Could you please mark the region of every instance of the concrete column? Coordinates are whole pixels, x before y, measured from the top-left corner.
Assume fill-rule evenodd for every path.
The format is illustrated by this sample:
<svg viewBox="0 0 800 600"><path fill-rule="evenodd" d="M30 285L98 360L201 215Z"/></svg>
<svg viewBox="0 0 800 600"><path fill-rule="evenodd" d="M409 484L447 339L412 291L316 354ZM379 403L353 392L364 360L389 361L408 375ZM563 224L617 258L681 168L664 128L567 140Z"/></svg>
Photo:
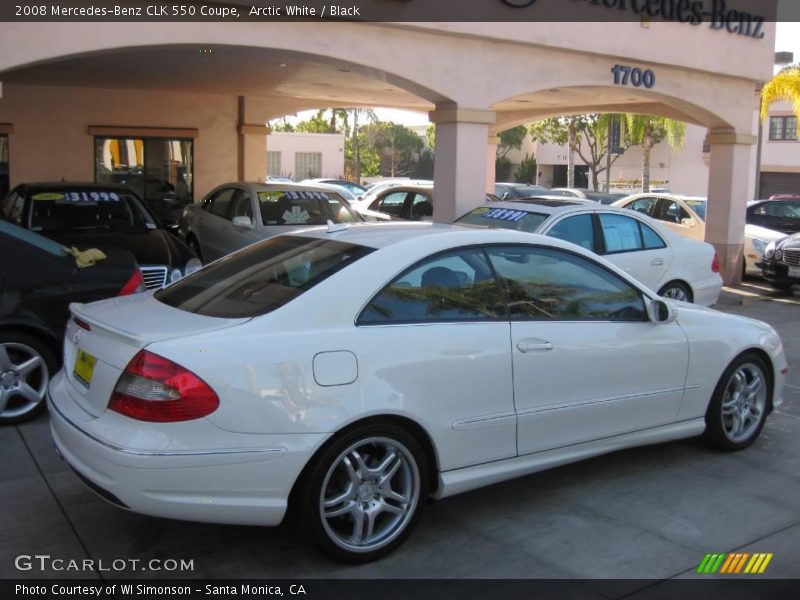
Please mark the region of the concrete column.
<svg viewBox="0 0 800 600"><path fill-rule="evenodd" d="M271 132L264 122L248 122L246 98L239 97L239 113L237 130L238 140L237 173L239 181L264 181L267 174L267 135Z"/></svg>
<svg viewBox="0 0 800 600"><path fill-rule="evenodd" d="M488 140L486 162L486 181L485 192L494 194L494 185L496 181L496 159L497 149L501 139L497 136L489 136Z"/></svg>
<svg viewBox="0 0 800 600"><path fill-rule="evenodd" d="M487 110L466 109L446 106L430 112L430 120L436 124L434 175L436 198L434 205L433 220L437 222L450 222L472 209L484 203L487 186L487 141L489 134L489 125L495 123L495 113Z"/></svg>
<svg viewBox="0 0 800 600"><path fill-rule="evenodd" d="M710 151L710 167L705 240L715 246L719 260L721 274L726 285L738 283L741 281L746 206L752 186L753 171L750 167L757 140L755 136L749 133L737 133L731 130L712 130L709 135Z"/></svg>

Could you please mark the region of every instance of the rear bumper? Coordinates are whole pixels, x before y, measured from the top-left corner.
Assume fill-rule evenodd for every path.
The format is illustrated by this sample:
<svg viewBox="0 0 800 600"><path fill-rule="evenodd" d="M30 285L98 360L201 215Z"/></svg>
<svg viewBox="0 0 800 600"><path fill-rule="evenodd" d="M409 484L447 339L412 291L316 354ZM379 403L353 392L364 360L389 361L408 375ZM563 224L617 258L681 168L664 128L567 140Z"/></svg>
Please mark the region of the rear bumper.
<svg viewBox="0 0 800 600"><path fill-rule="evenodd" d="M717 302L722 289L722 280L718 277L697 282L693 285L694 303L702 306L709 307L714 306Z"/></svg>
<svg viewBox="0 0 800 600"><path fill-rule="evenodd" d="M218 439L208 439L207 443L224 446L216 449L147 449L126 447L99 435L95 424L101 419L78 411L58 391L60 377L56 376L48 393L51 410L51 430L57 450L70 466L98 495L118 506L143 514L183 520L246 525L277 525L284 517L290 491L307 461L326 435L242 435L218 431ZM128 420L130 427L140 432L152 424L135 422L116 415L110 418ZM242 437L239 447L231 444L231 436ZM259 438L263 445L254 446L253 437Z"/></svg>

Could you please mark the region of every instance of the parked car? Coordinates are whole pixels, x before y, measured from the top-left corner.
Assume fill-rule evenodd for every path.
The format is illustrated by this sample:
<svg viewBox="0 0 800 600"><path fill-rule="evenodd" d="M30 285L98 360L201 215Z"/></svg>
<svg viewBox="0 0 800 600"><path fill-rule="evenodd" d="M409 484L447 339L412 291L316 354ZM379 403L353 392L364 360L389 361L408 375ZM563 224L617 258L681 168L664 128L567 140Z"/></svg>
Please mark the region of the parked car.
<svg viewBox="0 0 800 600"><path fill-rule="evenodd" d="M433 186L409 186L401 185L387 188L376 194L370 196L371 200L358 203L355 207L364 217L369 217L378 220L431 220L433 213L433 207L434 195Z"/></svg>
<svg viewBox="0 0 800 600"><path fill-rule="evenodd" d="M510 229L541 234L572 242L603 257L664 297L710 306L716 303L722 287L715 251L711 245L679 236L651 219L621 208L599 206L595 203L555 202L551 200L531 198L527 200L495 203L475 209L458 219L456 224Z"/></svg>
<svg viewBox="0 0 800 600"><path fill-rule="evenodd" d="M613 206L625 207L647 215L662 222L672 230L689 238L701 241L705 239L705 223L707 204L707 198L682 196L671 194L652 194L630 196L613 204ZM750 220L749 211L744 233L744 248L743 275L761 275L762 271L757 265L763 256L763 252L769 242L785 237L781 232L767 229Z"/></svg>
<svg viewBox="0 0 800 600"><path fill-rule="evenodd" d="M529 197L546 195L550 194L550 189L540 186L530 184L518 183L495 183L494 190L494 194L501 200L510 200Z"/></svg>
<svg viewBox="0 0 800 600"><path fill-rule="evenodd" d="M24 183L14 188L7 197L0 213L3 219L36 232L67 246L97 246L103 250L114 247L130 251L134 256L144 277L146 289L157 289L199 269L202 264L186 244L163 228L149 210L131 190L121 185L84 182Z"/></svg>
<svg viewBox="0 0 800 600"><path fill-rule="evenodd" d="M758 436L770 411L780 405L788 366L779 334L765 323L661 298L606 260L569 242L522 232L413 223L313 228L261 241L156 293L74 307L63 348L68 366L80 351L97 358L87 389L66 368L49 384L53 442L75 471L104 499L134 512L176 519L255 525L278 525L291 505L296 529L330 555L353 563L377 559L400 545L417 523L428 497L441 498L621 448L701 435L715 447L731 451L748 447Z"/></svg>
<svg viewBox="0 0 800 600"><path fill-rule="evenodd" d="M366 188L366 192L356 197L358 202L353 205L357 208L363 208L369 206L379 194L390 188L400 186L418 186L431 187L435 184L430 180L413 180L409 178L402 178L398 179L385 179L371 184Z"/></svg>
<svg viewBox="0 0 800 600"><path fill-rule="evenodd" d="M250 244L278 234L313 225L325 224L328 220L334 223L352 223L364 221L362 217L337 193L323 189L319 186L304 186L297 184L276 184L231 182L221 185L209 192L201 203L186 207L182 216L179 232L186 242L203 261L210 262Z"/></svg>
<svg viewBox="0 0 800 600"><path fill-rule="evenodd" d="M773 199L756 201L748 204L746 222L788 235L800 232L800 197L779 197Z"/></svg>
<svg viewBox="0 0 800 600"><path fill-rule="evenodd" d="M78 268L74 257L56 242L10 223L0 221L0 424L18 423L32 418L44 407L46 390L50 377L60 368L62 339L69 314L68 304L72 302L88 302L143 290L143 278L131 253L115 249L105 249L106 258L89 267Z"/></svg>
<svg viewBox="0 0 800 600"><path fill-rule="evenodd" d="M309 179L299 182L302 184L314 184L335 185L346 189L355 197L362 195L366 192L366 188L357 183L348 180L342 179L317 178L313 179Z"/></svg>
<svg viewBox="0 0 800 600"><path fill-rule="evenodd" d="M561 195L567 197L581 198L591 200L606 205L610 205L624 197L617 194L605 193L582 188L554 188L548 191L548 194L555 195Z"/></svg>
<svg viewBox="0 0 800 600"><path fill-rule="evenodd" d="M765 249L763 259L757 264L763 271L763 276L774 286L783 289L789 289L794 285L800 284L800 233L795 233L780 240L771 242Z"/></svg>

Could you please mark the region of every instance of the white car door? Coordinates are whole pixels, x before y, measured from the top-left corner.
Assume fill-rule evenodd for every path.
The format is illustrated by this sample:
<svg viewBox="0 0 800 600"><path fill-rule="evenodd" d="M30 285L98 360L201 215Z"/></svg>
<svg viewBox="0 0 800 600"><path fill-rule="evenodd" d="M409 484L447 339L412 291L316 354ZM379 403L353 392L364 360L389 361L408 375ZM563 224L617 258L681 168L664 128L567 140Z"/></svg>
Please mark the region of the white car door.
<svg viewBox="0 0 800 600"><path fill-rule="evenodd" d="M648 320L641 291L604 267L586 258L563 250L525 245L488 247L492 265L507 287L510 308L514 398L518 419L518 451L520 455L566 446L667 424L675 421L683 397L688 363L688 341L678 323L657 324Z"/></svg>
<svg viewBox="0 0 800 600"><path fill-rule="evenodd" d="M437 439L437 453L441 470L449 470L517 456L515 416L509 339L510 325L505 315L504 295L488 264L485 254L479 249L466 249L435 255L418 263L396 278L371 300L358 318L357 343L351 346L358 357L359 370L371 376L363 380L361 394L368 406L371 401L395 407L399 414L415 414L422 419L421 425Z"/></svg>

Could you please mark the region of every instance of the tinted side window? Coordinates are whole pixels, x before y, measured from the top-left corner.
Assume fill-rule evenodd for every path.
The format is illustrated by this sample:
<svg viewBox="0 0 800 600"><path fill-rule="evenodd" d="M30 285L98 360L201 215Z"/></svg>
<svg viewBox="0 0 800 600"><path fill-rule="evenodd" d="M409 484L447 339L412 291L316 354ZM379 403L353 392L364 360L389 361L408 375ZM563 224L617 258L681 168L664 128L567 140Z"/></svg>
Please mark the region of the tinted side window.
<svg viewBox="0 0 800 600"><path fill-rule="evenodd" d="M432 199L426 195L419 193L415 193L413 197L411 212L411 220L422 220L431 218L433 214L433 210Z"/></svg>
<svg viewBox="0 0 800 600"><path fill-rule="evenodd" d="M253 215L252 202L250 193L243 190L237 189L234 197L231 202L230 217L231 220L236 217L248 217L253 223Z"/></svg>
<svg viewBox="0 0 800 600"><path fill-rule="evenodd" d="M6 198L3 208L4 218L10 222L19 225L23 225L23 216L25 200L24 196L16 190L14 190Z"/></svg>
<svg viewBox="0 0 800 600"><path fill-rule="evenodd" d="M377 324L423 322L471 321L505 319L505 302L501 289L492 273L485 255L481 249L467 249L437 255L424 260L407 270L386 287L372 300L359 317L359 324Z"/></svg>
<svg viewBox="0 0 800 600"><path fill-rule="evenodd" d="M606 253L615 253L635 251L643 249L642 235L638 225L638 221L632 218L621 215L601 214L600 221L605 243Z"/></svg>
<svg viewBox="0 0 800 600"><path fill-rule="evenodd" d="M595 248L595 242L592 218L591 214L585 214L567 218L558 222L546 235L571 242L581 246L593 252Z"/></svg>
<svg viewBox="0 0 800 600"><path fill-rule="evenodd" d="M690 215L674 201L663 199L659 203L659 205L656 217L660 220L672 223L680 224L682 220L690 218Z"/></svg>
<svg viewBox="0 0 800 600"><path fill-rule="evenodd" d="M402 217L403 207L407 196L407 192L396 192L388 194L380 200L372 205L371 208L397 217Z"/></svg>
<svg viewBox="0 0 800 600"><path fill-rule="evenodd" d="M513 320L590 320L645 321L646 317L644 302L640 292L616 276L588 259L561 250L522 246L490 247L488 253L493 266L507 289L510 315Z"/></svg>
<svg viewBox="0 0 800 600"><path fill-rule="evenodd" d="M625 207L650 216L653 216L654 212L654 208L657 202L656 198L640 198L629 204Z"/></svg>
<svg viewBox="0 0 800 600"><path fill-rule="evenodd" d="M238 191L234 188L226 188L216 193L208 202L204 208L213 214L221 217L227 219L229 212L230 204L235 192Z"/></svg>

